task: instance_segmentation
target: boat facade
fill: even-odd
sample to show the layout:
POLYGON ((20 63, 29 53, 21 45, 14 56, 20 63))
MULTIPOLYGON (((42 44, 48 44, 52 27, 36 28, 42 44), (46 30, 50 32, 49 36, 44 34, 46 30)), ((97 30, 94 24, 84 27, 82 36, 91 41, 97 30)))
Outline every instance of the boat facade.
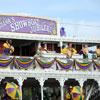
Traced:
MULTIPOLYGON (((77 38, 63 37, 60 36, 60 27, 59 20, 37 17, 21 15, 0 15, 0 56, 1 54, 0 61, 1 65, 0 68, 0 80, 1 82, 5 80, 12 81, 14 81, 18 83, 20 87, 20 89, 23 95, 24 86, 25 87, 31 87, 33 95, 32 100, 34 100, 36 90, 40 91, 40 99, 38 100, 44 100, 44 91, 45 87, 51 87, 54 91, 57 86, 60 92, 60 99, 58 100, 65 100, 65 96, 66 92, 67 89, 70 85, 75 86, 79 85, 82 88, 84 88, 85 98, 85 100, 89 100, 92 94, 96 91, 99 86, 100 88, 100 74, 99 72, 100 64, 98 64, 98 60, 96 59, 89 59, 84 61, 84 59, 79 54, 73 55, 72 59, 67 59, 65 55, 60 52, 62 48, 62 46, 67 44, 67 43, 71 42, 73 43, 73 47, 79 52, 82 48, 82 44, 86 43, 90 46, 94 45, 98 45, 100 42, 100 40, 92 39, 77 38), (15 51, 12 55, 8 56, 3 56, 3 43, 8 42, 6 41, 10 39, 12 39, 14 47, 15 47, 15 51), (45 42, 47 44, 47 48, 50 52, 46 54, 43 54, 43 56, 36 55, 39 47, 40 47, 41 42, 45 42), (84 62, 84 64, 81 63, 84 62)), ((24 100, 22 94, 20 100, 24 100)))

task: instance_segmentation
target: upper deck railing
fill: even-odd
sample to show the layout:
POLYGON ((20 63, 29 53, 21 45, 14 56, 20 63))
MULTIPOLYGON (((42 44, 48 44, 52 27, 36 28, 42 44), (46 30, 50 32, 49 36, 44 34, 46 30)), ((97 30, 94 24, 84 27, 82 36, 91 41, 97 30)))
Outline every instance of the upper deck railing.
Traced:
POLYGON ((87 59, 77 58, 79 57, 68 59, 64 57, 57 57, 53 55, 52 54, 50 58, 50 56, 46 57, 47 56, 43 57, 37 56, 36 57, 32 57, 18 56, 6 56, 0 57, 0 70, 5 71, 14 70, 18 71, 22 71, 29 72, 29 71, 36 72, 52 72, 63 73, 61 72, 69 73, 82 72, 84 73, 88 71, 89 73, 93 72, 91 73, 99 72, 100 68, 100 60, 94 59, 87 59))

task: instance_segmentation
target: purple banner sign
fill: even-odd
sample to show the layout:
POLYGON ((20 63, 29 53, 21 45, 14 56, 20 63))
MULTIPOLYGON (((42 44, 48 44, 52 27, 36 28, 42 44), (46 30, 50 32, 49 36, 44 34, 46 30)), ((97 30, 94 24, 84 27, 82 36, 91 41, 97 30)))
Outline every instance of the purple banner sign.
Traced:
POLYGON ((32 17, 20 16, 14 16, 4 15, 0 15, 0 31, 6 32, 10 32, 23 33, 39 34, 52 35, 57 35, 57 25, 56 21, 52 20, 45 19, 41 18, 32 17))

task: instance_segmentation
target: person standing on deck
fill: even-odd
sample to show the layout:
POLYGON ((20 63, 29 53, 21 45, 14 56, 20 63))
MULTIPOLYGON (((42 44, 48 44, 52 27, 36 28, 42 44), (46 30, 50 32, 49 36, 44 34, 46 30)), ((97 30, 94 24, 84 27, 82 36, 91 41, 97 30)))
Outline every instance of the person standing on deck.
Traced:
POLYGON ((46 48, 46 44, 45 43, 41 43, 41 48, 40 46, 39 51, 49 52, 48 51, 46 48))
POLYGON ((3 54, 5 55, 9 55, 13 53, 14 51, 14 47, 12 45, 12 40, 9 40, 8 43, 4 43, 3 45, 4 49, 3 54))
POLYGON ((61 53, 66 54, 67 58, 72 58, 72 55, 77 53, 77 51, 73 48, 72 47, 72 43, 68 43, 68 47, 61 50, 61 53))
POLYGON ((96 53, 97 57, 97 59, 100 59, 100 44, 98 47, 97 45, 97 49, 93 52, 96 53))
POLYGON ((44 56, 42 55, 48 53, 48 50, 46 48, 46 44, 42 42, 41 45, 42 46, 38 49, 38 53, 40 56, 44 56))
MULTIPOLYGON (((14 51, 14 47, 12 45, 12 40, 7 41, 9 42, 3 44, 4 49, 3 54, 4 55, 6 56, 10 56, 14 51)), ((10 67, 10 69, 13 69, 14 63, 15 62, 13 62, 10 67)))
POLYGON ((87 49, 89 48, 88 47, 86 43, 85 45, 84 43, 83 48, 79 53, 79 54, 83 54, 83 59, 88 59, 88 53, 92 53, 92 51, 87 49))

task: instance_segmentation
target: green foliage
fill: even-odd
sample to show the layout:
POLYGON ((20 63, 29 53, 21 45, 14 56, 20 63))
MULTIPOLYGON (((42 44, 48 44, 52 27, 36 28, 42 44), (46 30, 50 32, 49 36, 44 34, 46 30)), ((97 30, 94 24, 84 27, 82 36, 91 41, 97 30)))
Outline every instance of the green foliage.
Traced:
POLYGON ((23 96, 23 100, 31 100, 32 96, 32 93, 31 88, 29 89, 24 89, 23 93, 24 91, 23 96))

